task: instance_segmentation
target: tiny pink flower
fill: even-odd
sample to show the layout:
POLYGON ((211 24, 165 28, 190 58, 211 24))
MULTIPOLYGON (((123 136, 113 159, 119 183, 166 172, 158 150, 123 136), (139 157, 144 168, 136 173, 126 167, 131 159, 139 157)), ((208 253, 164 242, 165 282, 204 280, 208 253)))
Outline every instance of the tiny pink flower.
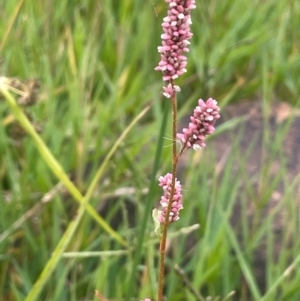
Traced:
MULTIPOLYGON (((162 211, 158 211, 158 217, 160 224, 164 224, 166 219, 167 209, 170 199, 171 190, 172 182, 172 174, 169 173, 164 176, 159 177, 159 184, 163 189, 164 193, 162 197, 161 198, 160 203, 162 207, 162 211)), ((173 222, 179 219, 179 211, 183 208, 182 203, 182 197, 181 192, 182 188, 180 182, 175 179, 175 188, 171 206, 171 209, 169 217, 169 222, 173 222)))
POLYGON ((172 97, 175 93, 180 91, 180 87, 176 85, 173 85, 173 86, 170 84, 169 83, 167 87, 163 87, 164 92, 163 95, 167 98, 168 98, 172 97))
MULTIPOLYGON (((177 78, 181 75, 186 72, 187 58, 182 54, 185 52, 189 52, 189 48, 187 46, 191 43, 188 41, 193 35, 190 31, 191 20, 190 11, 195 8, 195 0, 164 0, 169 4, 168 15, 163 20, 162 27, 164 32, 161 36, 162 41, 162 45, 157 48, 161 56, 161 60, 155 70, 163 72, 163 80, 168 82, 177 78)), ((174 95, 177 90, 172 89, 171 94, 165 91, 164 95, 168 98, 174 95)))
POLYGON ((212 134, 215 130, 214 125, 216 121, 220 117, 219 113, 220 109, 217 104, 217 101, 211 98, 210 98, 205 102, 201 99, 199 99, 198 104, 199 104, 194 110, 193 116, 190 117, 189 127, 183 129, 182 133, 177 134, 177 137, 183 144, 187 149, 192 149, 197 150, 207 145, 204 142, 206 136, 212 134))

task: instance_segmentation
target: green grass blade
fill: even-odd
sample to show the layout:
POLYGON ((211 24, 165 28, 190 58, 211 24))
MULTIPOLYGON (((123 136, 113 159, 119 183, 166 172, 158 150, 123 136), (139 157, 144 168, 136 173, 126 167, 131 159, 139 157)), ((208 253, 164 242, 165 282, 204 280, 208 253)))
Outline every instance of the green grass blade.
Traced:
POLYGON ((261 301, 267 301, 270 296, 284 280, 288 278, 292 272, 300 262, 300 255, 298 255, 293 262, 284 272, 274 283, 266 293, 260 300, 261 301))
POLYGON ((237 256, 238 261, 243 272, 243 274, 249 286, 249 288, 255 301, 259 301, 261 297, 261 295, 258 288, 252 273, 251 272, 248 264, 245 259, 239 246, 238 242, 232 229, 228 222, 226 217, 224 213, 220 213, 222 214, 224 219, 224 223, 229 240, 237 256))

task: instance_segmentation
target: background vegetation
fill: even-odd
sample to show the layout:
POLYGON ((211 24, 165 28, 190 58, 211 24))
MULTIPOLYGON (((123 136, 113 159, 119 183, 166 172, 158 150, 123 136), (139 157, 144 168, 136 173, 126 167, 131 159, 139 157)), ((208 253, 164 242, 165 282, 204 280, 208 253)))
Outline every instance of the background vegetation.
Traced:
MULTIPOLYGON (((51 301, 72 300, 95 300, 94 289, 98 290, 109 299, 120 300, 126 296, 139 300, 148 296, 155 301, 156 283, 157 245, 151 220, 151 211, 160 197, 160 192, 151 179, 170 170, 171 151, 167 138, 170 132, 170 124, 166 116, 172 107, 161 95, 162 85, 161 75, 153 70, 160 59, 156 49, 160 43, 161 23, 167 9, 164 1, 125 0, 25 1, 10 0, 0 2, 0 54, 2 59, 1 72, 2 76, 24 79, 38 78, 41 84, 39 102, 26 110, 42 130, 40 135, 80 192, 85 193, 98 168, 111 148, 133 119, 149 104, 150 109, 128 134, 112 157, 89 202, 127 243, 126 247, 117 241, 89 215, 85 214, 66 251, 75 253, 62 255, 37 300, 51 301), (165 147, 160 151, 161 142, 165 147)), ((166 294, 169 300, 201 300, 201 296, 224 297, 235 289, 237 300, 275 300, 298 301, 300 297, 300 273, 297 267, 299 248, 299 220, 294 201, 299 179, 291 183, 282 168, 278 174, 289 190, 284 197, 283 205, 289 208, 290 215, 284 229, 289 235, 282 238, 283 243, 278 261, 272 254, 277 244, 272 233, 272 224, 275 214, 260 220, 259 226, 252 228, 246 217, 242 215, 243 231, 238 234, 228 222, 237 194, 245 204, 249 201, 240 189, 240 179, 248 179, 244 172, 232 178, 231 173, 234 158, 239 158, 240 165, 244 167, 246 158, 236 144, 226 162, 222 176, 216 172, 215 165, 191 153, 181 178, 184 189, 185 209, 180 220, 171 227, 166 294), (266 242, 266 272, 262 289, 255 272, 254 256, 263 237, 266 242), (183 277, 174 272, 175 263, 183 269, 187 278, 198 293, 197 298, 183 282, 183 277), (199 223, 202 228, 188 232, 181 229, 199 223), (294 259, 295 267, 284 273, 294 259)), ((224 108, 227 104, 260 98, 266 106, 277 100, 282 100, 298 107, 300 87, 300 2, 287 0, 245 1, 203 1, 199 0, 193 14, 193 37, 189 57, 188 72, 179 82, 182 88, 179 98, 180 117, 189 115, 199 98, 215 97, 224 108)), ((47 166, 31 138, 16 139, 11 130, 13 115, 6 102, 0 99, 0 114, 2 122, 0 131, 0 300, 25 300, 68 226, 75 217, 78 204, 47 166), (23 217, 18 226, 12 225, 23 217)), ((267 201, 269 190, 269 185, 261 187, 261 194, 267 201)), ((226 123, 219 131, 229 129, 233 125, 226 123)), ((274 152, 285 146, 276 143, 274 152)), ((212 143, 204 152, 211 152, 212 143)), ((246 204, 241 212, 246 215, 246 204)))

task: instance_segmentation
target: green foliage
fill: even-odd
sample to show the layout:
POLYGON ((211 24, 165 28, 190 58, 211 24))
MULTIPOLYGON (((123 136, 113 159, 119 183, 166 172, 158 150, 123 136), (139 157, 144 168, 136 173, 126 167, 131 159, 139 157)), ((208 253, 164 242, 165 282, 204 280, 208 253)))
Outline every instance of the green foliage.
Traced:
MULTIPOLYGON (((22 79, 38 78, 41 83, 39 99, 35 105, 26 109, 34 122, 38 123, 42 129, 40 136, 47 146, 48 151, 32 135, 16 141, 9 130, 11 118, 22 118, 19 111, 10 110, 7 102, 0 98, 0 195, 0 296, 5 300, 43 300, 47 301, 76 300, 94 300, 94 289, 98 290, 109 299, 155 297, 157 278, 156 268, 158 241, 152 232, 151 211, 160 197, 156 182, 157 176, 170 170, 170 143, 168 139, 171 125, 165 114, 171 107, 168 102, 162 102, 162 76, 153 70, 160 58, 156 50, 160 43, 161 23, 167 9, 164 1, 125 0, 37 1, 10 0, 0 2, 0 31, 1 75, 22 79), (33 298, 34 285, 48 264, 54 272, 49 273, 38 294, 33 298), (82 202, 87 193, 90 207, 104 218, 102 223, 83 209, 76 201, 82 202), (127 133, 130 123, 150 103, 150 111, 127 133), (107 155, 125 131, 127 135, 107 162, 107 155), (62 173, 73 181, 65 189, 60 183, 62 173), (107 224, 129 246, 123 246, 113 233, 104 229, 107 224), (99 182, 95 177, 103 164, 107 164, 99 182), (58 172, 56 163, 49 164, 49 152, 62 168, 58 172), (126 253, 114 253, 120 249, 126 253), (48 154, 43 160, 43 151, 48 154), (69 233, 68 239, 62 239, 69 233)), ((166 294, 169 300, 196 300, 194 296, 174 270, 175 262, 183 269, 192 286, 204 296, 225 297, 233 290, 237 291, 237 300, 274 301, 298 301, 300 288, 299 259, 299 240, 295 230, 299 228, 299 217, 293 207, 293 198, 299 182, 299 176, 290 183, 283 163, 275 179, 267 178, 271 162, 277 156, 285 160, 281 150, 286 131, 284 127, 272 142, 265 128, 263 149, 268 150, 268 159, 260 176, 262 202, 267 202, 273 189, 280 180, 284 183, 286 192, 280 205, 267 217, 253 225, 247 219, 247 201, 255 196, 246 167, 247 154, 240 152, 237 136, 221 176, 210 162, 215 162, 209 143, 203 158, 191 153, 180 179, 184 189, 184 209, 180 221, 171 227, 169 256, 167 262, 166 294), (286 227, 279 260, 272 254, 276 244, 272 227, 277 212, 285 208, 289 213, 289 223, 286 227), (266 289, 262 292, 255 273, 254 255, 259 250, 262 238, 266 241, 266 289), (238 231, 229 223, 238 194, 241 205, 242 222, 238 231), (239 159, 238 177, 232 174, 233 161, 239 159), (200 230, 189 231, 184 228, 199 223, 200 230), (285 271, 294 260, 295 267, 285 271), (241 182, 248 184, 241 189, 241 182)), ((215 97, 223 107, 228 103, 261 96, 266 104, 277 98, 299 106, 300 78, 299 68, 300 54, 300 3, 296 1, 233 1, 199 1, 193 15, 193 38, 188 60, 188 73, 179 81, 182 88, 179 98, 179 117, 189 115, 198 98, 215 97)), ((238 119, 221 127, 219 135, 239 126, 243 119, 238 119)))

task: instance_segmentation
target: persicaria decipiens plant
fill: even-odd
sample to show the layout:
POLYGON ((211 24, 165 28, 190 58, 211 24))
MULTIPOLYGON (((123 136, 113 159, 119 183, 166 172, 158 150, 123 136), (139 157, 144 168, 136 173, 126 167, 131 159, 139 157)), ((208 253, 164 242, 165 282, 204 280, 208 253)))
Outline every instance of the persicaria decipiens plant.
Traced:
MULTIPOLYGON (((187 58, 184 53, 189 51, 189 41, 193 35, 190 29, 190 25, 192 24, 190 12, 196 8, 195 0, 165 0, 169 5, 167 16, 163 19, 162 26, 164 32, 161 36, 162 40, 162 45, 157 48, 161 56, 161 60, 155 70, 163 72, 163 79, 168 85, 163 87, 163 94, 166 98, 170 98, 175 106, 173 106, 173 112, 175 127, 177 122, 176 117, 176 103, 176 93, 180 91, 180 87, 174 84, 174 80, 186 72, 187 58)), ((192 149, 197 150, 206 146, 204 141, 206 136, 212 134, 215 130, 214 125, 217 119, 220 118, 218 105, 216 100, 209 98, 206 102, 199 98, 198 105, 190 118, 190 122, 188 128, 184 128, 181 133, 177 133, 173 139, 181 142, 182 148, 180 152, 173 161, 177 162, 184 149, 192 149)), ((167 211, 169 212, 169 222, 173 222, 179 219, 179 210, 183 208, 182 205, 181 187, 180 183, 176 178, 173 182, 173 193, 172 190, 172 174, 168 174, 164 177, 159 177, 160 187, 163 186, 164 194, 161 199, 160 203, 162 207, 162 211, 158 211, 158 218, 161 224, 165 223, 167 211), (166 196, 166 185, 162 185, 162 180, 169 182, 168 193, 166 196), (169 202, 171 202, 169 211, 168 209, 169 202), (180 198, 178 196, 179 192, 180 198)))
POLYGON ((159 185, 164 190, 160 200, 161 210, 155 210, 153 215, 156 223, 160 223, 160 254, 159 277, 157 301, 163 301, 164 266, 167 232, 169 223, 176 222, 179 218, 179 211, 183 208, 182 201, 182 188, 180 183, 176 177, 177 165, 180 157, 185 149, 191 149, 196 150, 205 147, 205 138, 214 132, 214 125, 217 119, 220 118, 218 105, 216 100, 209 98, 206 102, 201 99, 198 100, 198 106, 195 108, 188 127, 183 129, 181 133, 177 133, 177 102, 176 93, 180 92, 180 87, 175 84, 175 80, 187 71, 187 58, 184 54, 189 51, 189 41, 193 35, 190 28, 191 22, 191 10, 196 9, 195 0, 165 0, 168 5, 168 12, 162 23, 163 34, 161 35, 162 43, 158 48, 161 58, 155 70, 161 71, 163 80, 166 84, 163 88, 163 95, 172 101, 173 130, 172 133, 173 140, 172 145, 172 172, 159 177, 159 185), (177 152, 177 141, 182 145, 181 150, 177 152))
MULTIPOLYGON (((187 57, 183 54, 189 51, 189 41, 193 35, 190 28, 191 22, 191 10, 196 9, 195 0, 165 0, 168 5, 168 12, 162 23, 163 34, 161 35, 162 45, 157 48, 161 58, 155 70, 163 72, 162 80, 167 83, 163 88, 163 94, 166 98, 170 99, 172 104, 173 128, 172 135, 173 139, 172 146, 172 172, 159 177, 159 185, 164 190, 160 200, 161 210, 155 210, 153 215, 156 223, 160 223, 160 254, 159 277, 157 301, 163 301, 164 268, 167 232, 169 223, 176 222, 179 218, 179 211, 183 209, 181 192, 182 188, 180 183, 176 177, 177 165, 180 158, 184 150, 189 149, 198 150, 206 146, 205 139, 208 135, 212 134, 215 130, 214 124, 220 116, 217 101, 210 97, 206 102, 200 99, 191 117, 188 127, 183 129, 181 133, 177 133, 177 102, 176 93, 180 92, 180 87, 175 84, 175 80, 187 71, 187 57), (177 142, 181 143, 181 149, 177 152, 177 142)), ((150 301, 150 299, 146 299, 143 301, 150 301)))

